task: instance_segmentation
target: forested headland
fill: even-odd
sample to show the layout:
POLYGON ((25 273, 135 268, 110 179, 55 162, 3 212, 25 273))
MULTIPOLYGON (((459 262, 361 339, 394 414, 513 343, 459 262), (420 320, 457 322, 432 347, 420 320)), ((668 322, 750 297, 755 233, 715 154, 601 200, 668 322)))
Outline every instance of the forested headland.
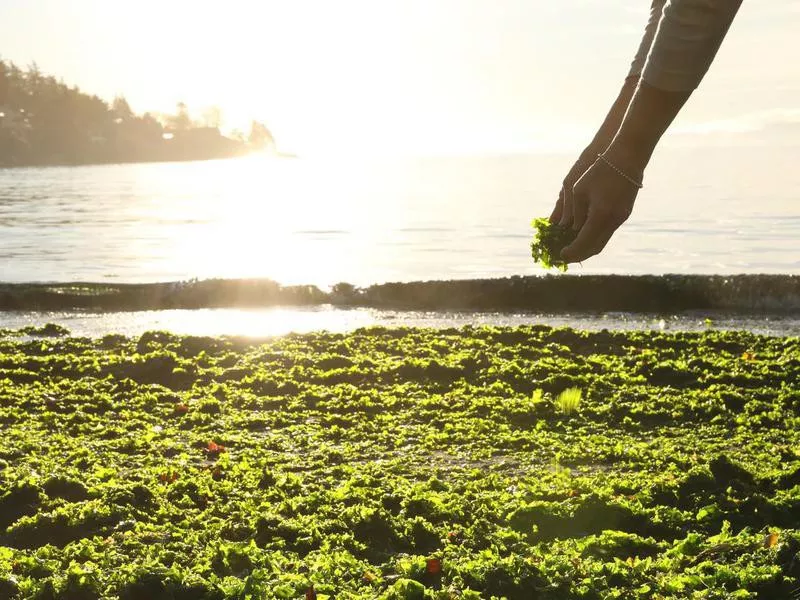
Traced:
POLYGON ((12 62, 0 60, 0 166, 31 166, 191 160, 232 157, 255 151, 275 149, 274 139, 264 124, 252 121, 249 133, 239 132, 223 135, 220 130, 221 110, 213 107, 205 111, 201 120, 193 120, 186 103, 178 103, 174 114, 135 114, 124 97, 118 95, 110 103, 96 95, 89 94, 50 75, 43 74, 35 64, 22 69, 12 62))

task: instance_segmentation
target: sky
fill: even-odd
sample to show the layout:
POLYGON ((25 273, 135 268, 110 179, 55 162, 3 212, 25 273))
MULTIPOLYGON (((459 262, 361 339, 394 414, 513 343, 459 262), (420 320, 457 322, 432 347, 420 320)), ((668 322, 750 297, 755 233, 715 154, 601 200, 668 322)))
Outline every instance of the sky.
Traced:
MULTIPOLYGON (((170 0, 0 0, 0 57, 25 66, 35 61, 42 71, 109 100, 123 94, 136 112, 171 112, 181 100, 198 116, 210 105, 220 106, 226 128, 245 127, 251 117, 269 125, 282 149, 303 153, 353 151, 416 153, 482 153, 570 149, 587 141, 602 119, 623 80, 642 33, 649 8, 647 0, 233 0, 223 2, 170 0)), ((796 137, 800 130, 800 3, 796 0, 745 1, 712 69, 672 129, 672 142, 694 143, 740 136, 796 137)))

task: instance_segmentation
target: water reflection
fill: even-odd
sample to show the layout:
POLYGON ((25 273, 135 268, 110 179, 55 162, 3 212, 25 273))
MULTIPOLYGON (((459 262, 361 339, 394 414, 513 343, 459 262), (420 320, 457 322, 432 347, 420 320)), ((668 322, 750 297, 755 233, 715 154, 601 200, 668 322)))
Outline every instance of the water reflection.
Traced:
MULTIPOLYGON (((267 277, 286 283, 307 283, 324 286, 343 281, 364 285, 386 281, 493 277, 540 272, 529 257, 530 218, 551 211, 552 193, 572 157, 539 155, 446 159, 371 160, 336 157, 314 160, 253 156, 237 160, 66 168, 0 170, 0 255, 4 260, 0 281, 158 281, 202 278, 267 277)), ((800 150, 790 148, 780 160, 747 152, 720 152, 701 163, 686 155, 665 150, 649 174, 648 186, 630 222, 618 232, 607 251, 575 270, 584 273, 668 273, 800 272, 800 227, 793 190, 800 188, 800 170, 786 166, 800 158, 800 150), (703 180, 707 185, 691 187, 690 182, 703 180)))
POLYGON ((589 330, 611 329, 617 330, 701 331, 711 328, 723 330, 745 330, 768 335, 800 335, 800 316, 735 315, 710 312, 696 312, 672 315, 612 313, 600 314, 560 314, 393 311, 362 308, 346 309, 321 306, 310 308, 275 308, 252 310, 230 309, 176 310, 107 313, 43 312, 0 313, 0 328, 17 329, 30 325, 40 326, 50 322, 65 326, 75 336, 99 337, 110 333, 137 336, 147 331, 163 330, 178 334, 212 336, 227 335, 261 338, 325 330, 340 333, 371 326, 440 328, 488 325, 507 326, 541 324, 557 327, 566 326, 589 330))

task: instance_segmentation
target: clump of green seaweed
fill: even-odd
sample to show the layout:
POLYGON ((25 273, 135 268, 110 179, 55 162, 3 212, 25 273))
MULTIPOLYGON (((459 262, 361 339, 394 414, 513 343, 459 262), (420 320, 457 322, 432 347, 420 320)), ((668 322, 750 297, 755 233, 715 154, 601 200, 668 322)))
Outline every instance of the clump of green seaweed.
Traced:
POLYGON ((556 268, 563 272, 567 271, 568 265, 561 257, 561 251, 575 239, 577 232, 571 228, 562 226, 556 223, 552 223, 546 218, 538 218, 533 220, 531 224, 535 231, 531 246, 531 252, 533 260, 547 269, 556 268))
POLYGON ((321 332, 259 340, 193 337, 150 331, 135 339, 111 334, 102 338, 14 336, 0 341, 0 600, 268 600, 305 598, 363 600, 462 600, 497 599, 764 600, 797 598, 800 575, 800 339, 713 330, 698 332, 592 332, 531 326, 434 329, 372 327, 345 334, 321 332))

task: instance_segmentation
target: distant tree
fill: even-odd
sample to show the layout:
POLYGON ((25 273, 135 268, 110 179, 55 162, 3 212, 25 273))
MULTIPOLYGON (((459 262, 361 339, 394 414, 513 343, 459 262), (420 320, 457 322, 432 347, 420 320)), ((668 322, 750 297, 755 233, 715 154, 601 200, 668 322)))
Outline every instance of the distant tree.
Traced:
POLYGON ((0 106, 6 105, 8 92, 9 84, 7 73, 7 68, 4 62, 0 60, 0 106))
POLYGON ((116 96, 113 101, 111 110, 116 118, 125 121, 131 120, 134 116, 134 114, 124 96, 116 96))
POLYGON ((27 97, 24 88, 24 77, 22 71, 12 62, 5 65, 6 73, 6 79, 8 85, 6 99, 6 104, 16 109, 22 108, 23 96, 27 97))
POLYGON ((26 91, 30 94, 35 94, 38 90, 39 85, 42 79, 42 75, 37 63, 34 61, 29 65, 25 75, 26 85, 26 91))
POLYGON ((167 117, 167 125, 171 128, 177 131, 185 131, 191 128, 192 124, 187 105, 183 102, 179 102, 177 105, 177 111, 175 115, 171 115, 167 117))
POLYGON ((203 126, 219 129, 222 125, 223 120, 222 115, 222 110, 217 106, 211 106, 203 112, 203 126))
POLYGON ((139 119, 141 123, 142 128, 147 131, 160 137, 161 137, 163 131, 163 127, 159 121, 150 113, 144 113, 144 115, 139 119))

